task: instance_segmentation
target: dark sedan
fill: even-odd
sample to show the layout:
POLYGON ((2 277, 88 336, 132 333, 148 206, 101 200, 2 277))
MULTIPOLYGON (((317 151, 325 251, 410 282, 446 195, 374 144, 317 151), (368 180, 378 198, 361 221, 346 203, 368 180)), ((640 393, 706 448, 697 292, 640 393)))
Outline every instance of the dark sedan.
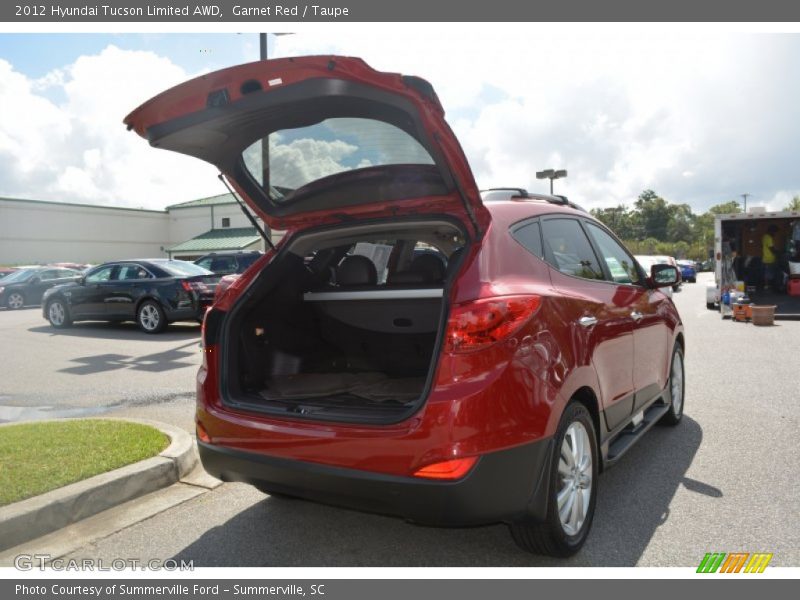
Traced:
POLYGON ((54 286, 75 281, 81 277, 81 272, 70 269, 55 267, 32 267, 17 270, 7 275, 0 280, 0 304, 12 310, 16 310, 28 305, 38 305, 41 301, 44 293, 54 286))
POLYGON ((176 321, 201 320, 206 308, 213 302, 214 288, 220 278, 209 271, 186 261, 162 259, 112 261, 95 267, 74 283, 53 288, 46 293, 43 302, 43 316, 56 328, 66 327, 79 320, 134 321, 145 333, 157 333, 163 331, 169 323, 176 321))

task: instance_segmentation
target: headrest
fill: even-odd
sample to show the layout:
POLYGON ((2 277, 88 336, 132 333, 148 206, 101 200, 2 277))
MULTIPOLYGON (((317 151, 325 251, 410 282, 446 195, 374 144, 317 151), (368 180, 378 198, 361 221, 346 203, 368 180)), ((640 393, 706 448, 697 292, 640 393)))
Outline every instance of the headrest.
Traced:
POLYGON ((443 281, 445 273, 445 263, 438 255, 429 252, 426 252, 414 258, 411 263, 408 270, 417 273, 421 273, 424 281, 429 283, 443 281))
POLYGON ((377 271, 373 262, 367 257, 360 255, 352 255, 346 257, 339 265, 336 272, 336 283, 340 286, 350 286, 373 285, 377 284, 377 271))

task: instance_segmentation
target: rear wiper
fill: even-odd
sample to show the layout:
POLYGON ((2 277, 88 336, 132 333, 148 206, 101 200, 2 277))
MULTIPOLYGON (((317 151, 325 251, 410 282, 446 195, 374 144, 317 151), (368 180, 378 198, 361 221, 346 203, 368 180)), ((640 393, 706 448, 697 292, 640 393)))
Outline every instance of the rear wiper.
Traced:
POLYGON ((245 215, 253 226, 259 233, 269 247, 274 251, 275 247, 266 233, 246 207, 239 197, 235 193, 224 177, 221 172, 218 176, 219 180, 224 184, 228 191, 235 200, 245 215))

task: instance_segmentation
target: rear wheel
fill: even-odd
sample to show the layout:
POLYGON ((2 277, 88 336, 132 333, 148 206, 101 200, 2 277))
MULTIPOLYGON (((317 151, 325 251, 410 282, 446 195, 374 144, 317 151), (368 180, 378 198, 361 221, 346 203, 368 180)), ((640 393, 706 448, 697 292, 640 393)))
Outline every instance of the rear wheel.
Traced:
POLYGON ((673 352, 668 388, 668 392, 670 396, 670 407, 667 413, 661 418, 660 422, 664 424, 673 426, 678 424, 682 418, 684 405, 685 385, 683 354, 681 347, 677 344, 673 352))
POLYGON ((13 292, 9 294, 6 303, 7 307, 12 310, 17 310, 22 308, 25 304, 25 300, 23 294, 19 292, 13 292))
POLYGON ((545 521, 524 520, 511 524, 511 533, 516 543, 527 552, 562 557, 570 556, 578 552, 585 542, 591 527, 597 495, 598 452, 595 432, 591 416, 585 406, 578 402, 574 402, 567 407, 561 421, 555 439, 555 452, 550 466, 548 512, 545 521))
POLYGON ((137 312, 137 325, 146 333, 153 334, 162 332, 167 327, 167 320, 164 310, 158 302, 151 300, 146 300, 140 306, 137 312))
POLYGON ((713 302, 707 302, 706 305, 707 309, 710 310, 715 310, 716 308, 716 304, 713 302))
POLYGON ((54 299, 49 302, 47 306, 47 314, 48 320, 53 327, 58 328, 64 328, 70 326, 72 322, 66 306, 62 300, 58 299, 54 299))

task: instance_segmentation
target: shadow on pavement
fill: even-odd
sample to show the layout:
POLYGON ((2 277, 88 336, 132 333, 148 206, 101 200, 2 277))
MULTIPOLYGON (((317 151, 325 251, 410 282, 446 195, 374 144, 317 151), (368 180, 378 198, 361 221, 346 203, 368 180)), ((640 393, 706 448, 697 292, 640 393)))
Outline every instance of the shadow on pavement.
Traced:
POLYGON ((124 369, 151 372, 162 372, 170 370, 193 366, 197 364, 195 357, 199 352, 198 343, 195 339, 183 345, 163 352, 135 356, 111 353, 70 359, 78 365, 59 370, 59 372, 81 375, 124 369))
POLYGON ((87 337, 118 340, 172 342, 192 338, 199 338, 201 329, 200 324, 189 322, 172 323, 164 332, 157 334, 147 334, 140 330, 134 323, 96 322, 82 322, 73 324, 70 328, 56 329, 49 325, 45 325, 28 328, 31 333, 46 334, 53 336, 64 336, 87 337))
MULTIPOLYGON (((592 531, 584 549, 572 559, 560 560, 526 554, 517 548, 504 525, 454 529, 414 526, 401 520, 334 508, 303 501, 268 497, 238 514, 223 525, 209 530, 173 558, 194 561, 195 566, 636 566, 657 528, 670 519, 669 505, 681 484, 691 492, 719 498, 723 493, 710 485, 687 478, 685 474, 702 442, 702 429, 696 421, 686 417, 677 428, 655 427, 612 469, 601 475, 597 510, 592 531)), ((225 486, 212 493, 226 493, 225 486)))

